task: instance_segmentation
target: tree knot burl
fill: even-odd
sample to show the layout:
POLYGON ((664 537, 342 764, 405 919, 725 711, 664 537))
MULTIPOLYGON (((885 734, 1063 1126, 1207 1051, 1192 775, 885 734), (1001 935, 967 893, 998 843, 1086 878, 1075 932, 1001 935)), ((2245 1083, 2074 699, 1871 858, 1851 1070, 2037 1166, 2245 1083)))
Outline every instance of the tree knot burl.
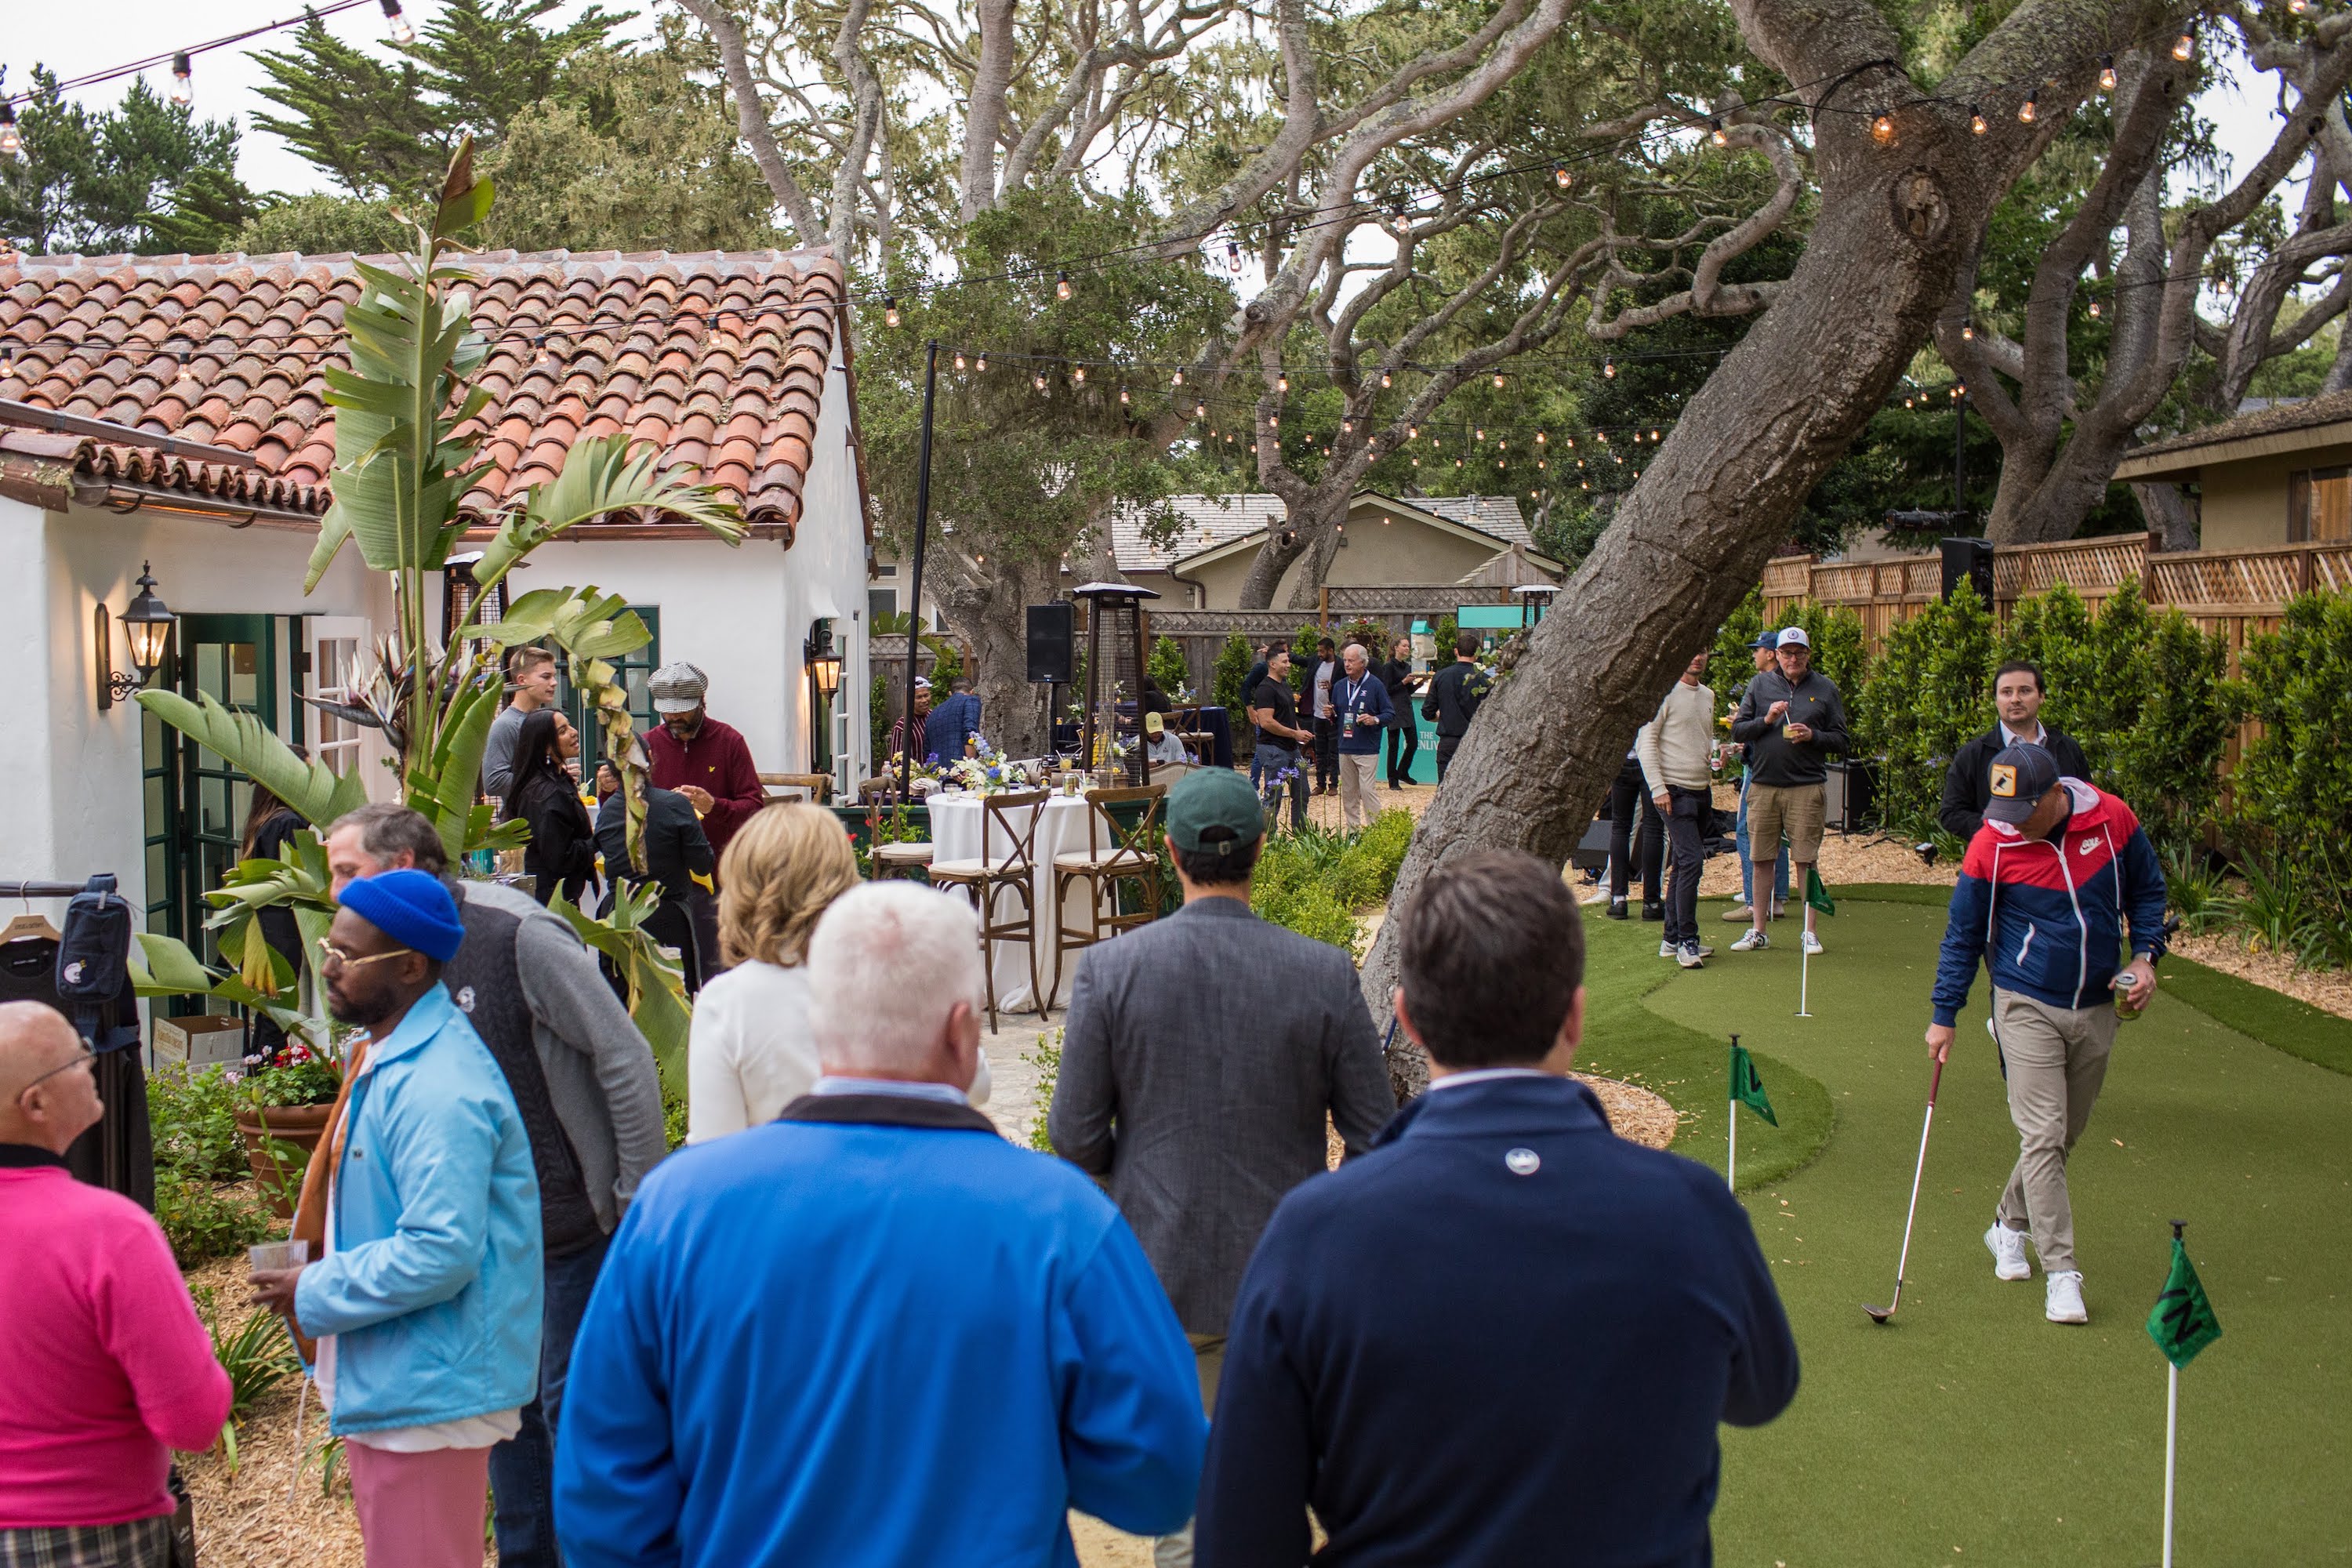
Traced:
POLYGON ((1891 214, 1896 234, 1921 249, 1930 248, 1940 243, 1951 222, 1951 205, 1941 175, 1922 164, 1906 170, 1896 176, 1888 191, 1891 214))

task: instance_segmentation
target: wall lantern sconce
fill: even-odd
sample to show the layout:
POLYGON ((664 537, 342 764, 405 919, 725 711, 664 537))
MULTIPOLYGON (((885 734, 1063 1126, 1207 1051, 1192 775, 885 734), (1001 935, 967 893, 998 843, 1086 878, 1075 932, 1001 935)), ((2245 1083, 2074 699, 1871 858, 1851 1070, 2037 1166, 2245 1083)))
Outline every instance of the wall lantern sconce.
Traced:
POLYGON ((824 700, 829 703, 838 691, 843 677, 843 659, 841 654, 835 651, 830 635, 813 637, 804 643, 803 658, 815 689, 824 700))
POLYGON ((97 660, 97 704, 100 712, 126 700, 151 683, 163 664, 175 616, 155 593, 151 563, 143 562, 135 594, 121 617, 136 674, 121 673, 114 668, 110 613, 102 599, 94 609, 94 639, 97 660))

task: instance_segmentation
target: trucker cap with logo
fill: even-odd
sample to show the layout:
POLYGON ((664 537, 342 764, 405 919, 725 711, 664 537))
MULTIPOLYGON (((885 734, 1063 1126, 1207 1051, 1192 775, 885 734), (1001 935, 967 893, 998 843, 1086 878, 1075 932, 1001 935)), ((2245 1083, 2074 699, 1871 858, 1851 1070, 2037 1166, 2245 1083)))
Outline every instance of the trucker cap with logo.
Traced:
POLYGON ((2029 819, 2047 792, 2060 782, 2060 770, 2053 754, 2039 744, 2018 742, 2003 748, 1994 758, 1990 768, 1990 791, 1984 815, 1987 819, 2019 826, 2029 819))

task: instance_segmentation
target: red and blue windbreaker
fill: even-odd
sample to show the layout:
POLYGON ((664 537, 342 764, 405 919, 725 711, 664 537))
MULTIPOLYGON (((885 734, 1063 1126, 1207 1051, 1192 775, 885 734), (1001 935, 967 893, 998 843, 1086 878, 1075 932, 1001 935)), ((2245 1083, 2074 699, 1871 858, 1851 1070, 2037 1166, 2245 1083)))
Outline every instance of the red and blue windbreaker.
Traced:
POLYGON ((2026 840, 2006 824, 1986 821, 1969 845, 1951 901, 1932 1000, 1934 1022, 1949 1026, 1965 1003, 1980 958, 1988 961, 1995 988, 2022 993, 2054 1007, 2077 1010, 2110 1000, 2129 921, 2129 945, 2134 954, 2160 955, 2166 890, 2158 857, 2128 805, 2079 780, 2063 779, 2074 809, 2062 831, 2044 841, 2026 840))

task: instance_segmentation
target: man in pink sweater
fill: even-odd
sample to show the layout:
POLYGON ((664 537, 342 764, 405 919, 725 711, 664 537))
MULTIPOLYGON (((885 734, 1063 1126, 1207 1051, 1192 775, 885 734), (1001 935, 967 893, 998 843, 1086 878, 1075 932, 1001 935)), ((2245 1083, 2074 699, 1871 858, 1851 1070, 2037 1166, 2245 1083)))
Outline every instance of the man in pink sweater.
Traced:
POLYGON ((0 1004, 0 1562, 165 1568, 174 1502, 166 1487, 170 1450, 209 1447, 227 1416, 232 1393, 158 1225, 131 1200, 70 1178, 62 1152, 103 1114, 86 1048, 64 1016, 41 1003, 0 1004))

